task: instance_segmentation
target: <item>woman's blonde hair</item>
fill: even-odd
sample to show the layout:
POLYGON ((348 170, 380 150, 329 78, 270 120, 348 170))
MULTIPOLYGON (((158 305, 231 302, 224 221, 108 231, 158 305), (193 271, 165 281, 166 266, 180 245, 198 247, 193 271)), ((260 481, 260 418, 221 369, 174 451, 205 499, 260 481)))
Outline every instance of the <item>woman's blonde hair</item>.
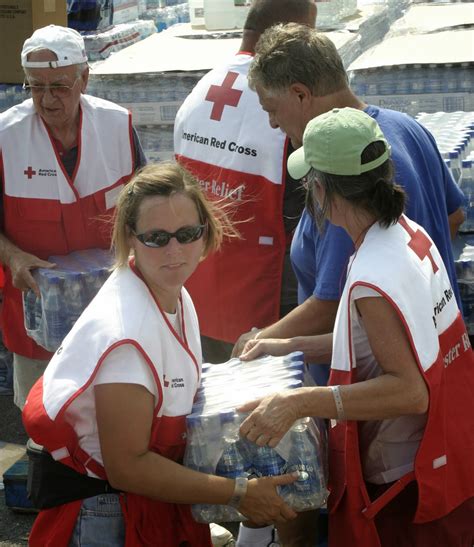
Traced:
POLYGON ((198 182, 187 170, 175 163, 167 163, 163 162, 146 166, 137 172, 120 193, 113 219, 113 226, 112 245, 115 251, 115 267, 122 267, 127 265, 131 250, 129 242, 130 231, 135 230, 138 218, 140 206, 144 199, 155 196, 170 196, 176 193, 185 195, 195 203, 199 216, 199 221, 207 226, 204 233, 205 245, 203 258, 208 254, 219 249, 224 237, 239 237, 238 233, 232 224, 223 207, 219 207, 219 204, 207 200, 198 182))

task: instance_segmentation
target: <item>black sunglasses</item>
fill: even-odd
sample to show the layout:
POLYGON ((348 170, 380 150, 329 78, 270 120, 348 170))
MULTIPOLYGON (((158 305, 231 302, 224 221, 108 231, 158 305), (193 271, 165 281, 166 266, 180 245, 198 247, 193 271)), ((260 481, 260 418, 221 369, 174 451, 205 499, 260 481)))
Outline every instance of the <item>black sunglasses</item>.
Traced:
POLYGON ((168 232, 164 230, 153 230, 140 234, 133 233, 138 240, 147 247, 154 248, 158 248, 165 247, 173 237, 181 244, 189 244, 201 238, 206 228, 206 224, 202 225, 199 225, 184 227, 173 233, 168 232))

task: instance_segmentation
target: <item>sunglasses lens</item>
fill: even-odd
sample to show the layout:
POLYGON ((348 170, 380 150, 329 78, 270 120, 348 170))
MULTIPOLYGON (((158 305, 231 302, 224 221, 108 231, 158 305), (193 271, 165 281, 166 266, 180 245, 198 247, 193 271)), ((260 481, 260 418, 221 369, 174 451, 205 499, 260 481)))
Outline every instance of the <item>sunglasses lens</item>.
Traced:
POLYGON ((190 227, 180 229, 176 233, 176 238, 180 244, 185 244, 190 243, 195 241, 201 237, 203 229, 201 226, 196 226, 190 227))
POLYGON ((200 239, 204 231, 204 226, 197 225, 199 226, 192 226, 179 229, 175 234, 162 230, 151 231, 143 234, 137 234, 136 236, 145 246, 154 248, 165 247, 169 242, 172 237, 175 237, 180 244, 187 244, 200 239))
POLYGON ((152 247, 162 247, 166 246, 169 242, 170 236, 167 232, 163 231, 155 231, 148 233, 144 239, 143 243, 147 246, 152 247))

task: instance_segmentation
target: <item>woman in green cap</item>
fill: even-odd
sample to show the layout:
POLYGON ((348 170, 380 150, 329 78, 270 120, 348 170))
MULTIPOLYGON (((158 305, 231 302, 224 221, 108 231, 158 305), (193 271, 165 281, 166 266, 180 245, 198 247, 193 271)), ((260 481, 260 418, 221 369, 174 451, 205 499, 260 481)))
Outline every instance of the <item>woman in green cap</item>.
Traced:
POLYGON ((473 545, 474 487, 474 402, 474 357, 465 327, 441 256, 426 231, 403 214, 406 199, 402 188, 395 183, 390 148, 376 121, 359 109, 335 109, 313 119, 304 130, 303 147, 292 154, 287 165, 293 178, 306 178, 316 218, 321 227, 326 219, 347 231, 356 249, 349 263, 333 334, 280 340, 254 340, 247 343, 242 358, 251 359, 262 353, 284 354, 294 350, 303 350, 307 361, 322 361, 331 355, 331 375, 328 387, 307 387, 258 400, 241 408, 252 413, 241 425, 241 434, 260 445, 275 446, 297 418, 308 416, 330 418, 330 546, 393 547, 439 545, 466 547, 473 545))

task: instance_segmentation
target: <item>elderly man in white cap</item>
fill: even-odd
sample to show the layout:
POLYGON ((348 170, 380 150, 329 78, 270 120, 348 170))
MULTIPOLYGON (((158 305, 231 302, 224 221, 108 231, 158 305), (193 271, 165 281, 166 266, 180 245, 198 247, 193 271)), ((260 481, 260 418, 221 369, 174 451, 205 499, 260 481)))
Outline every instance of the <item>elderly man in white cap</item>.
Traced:
POLYGON ((14 353, 14 380, 15 402, 22 409, 30 388, 41 375, 51 355, 27 336, 24 326, 21 292, 28 289, 39 290, 30 270, 40 267, 55 267, 46 258, 88 248, 108 248, 110 241, 110 226, 102 220, 112 215, 117 194, 136 169, 146 161, 128 111, 112 103, 85 95, 89 72, 83 39, 75 30, 53 25, 36 30, 25 42, 20 57, 25 73, 25 88, 31 92, 31 98, 0 115, 0 177, 3 225, 0 235, 0 262, 6 266, 6 283, 4 291, 3 318, 5 346, 14 353))

